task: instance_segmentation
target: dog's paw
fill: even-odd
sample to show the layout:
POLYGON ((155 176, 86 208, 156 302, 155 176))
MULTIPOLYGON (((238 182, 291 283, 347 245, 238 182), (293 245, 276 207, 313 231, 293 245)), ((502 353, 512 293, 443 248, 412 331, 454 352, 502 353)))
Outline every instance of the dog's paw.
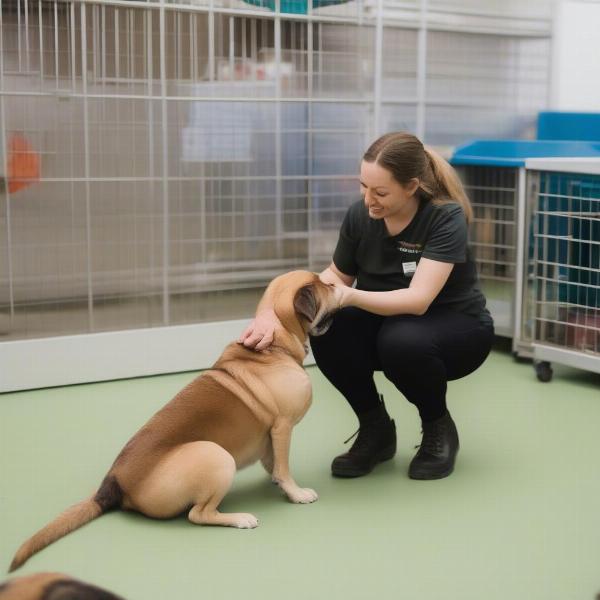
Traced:
POLYGON ((318 495, 313 489, 307 488, 298 488, 292 492, 287 494, 290 501, 294 503, 306 504, 314 502, 318 499, 318 495))
POLYGON ((250 529, 258 527, 258 519, 254 515, 247 513, 237 513, 232 520, 232 526, 239 528, 246 529, 250 529))

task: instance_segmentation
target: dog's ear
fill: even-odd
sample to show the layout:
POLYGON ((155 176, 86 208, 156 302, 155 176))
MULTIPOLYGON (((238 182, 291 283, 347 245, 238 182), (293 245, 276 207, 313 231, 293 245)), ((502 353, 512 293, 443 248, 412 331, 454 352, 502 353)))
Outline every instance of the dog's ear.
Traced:
POLYGON ((308 284, 299 288, 294 297, 293 305, 296 312, 300 315, 304 316, 308 321, 312 322, 316 317, 318 310, 318 305, 314 290, 314 284, 308 284))

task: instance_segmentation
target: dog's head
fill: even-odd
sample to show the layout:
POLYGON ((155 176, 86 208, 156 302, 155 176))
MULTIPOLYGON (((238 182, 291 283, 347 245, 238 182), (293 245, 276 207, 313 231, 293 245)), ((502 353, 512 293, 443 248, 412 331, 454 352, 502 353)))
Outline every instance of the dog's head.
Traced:
POLYGON ((317 275, 313 275, 315 279, 301 286, 295 293, 293 303, 295 312, 301 319, 305 321, 307 333, 313 336, 323 335, 329 328, 332 322, 334 313, 339 309, 339 294, 333 284, 327 284, 321 281, 317 275))
POLYGON ((284 328, 290 332, 296 334, 303 343, 307 334, 314 335, 321 335, 326 332, 331 324, 333 315, 339 308, 340 300, 340 292, 334 286, 323 283, 317 274, 308 271, 296 270, 276 277, 269 286, 270 292, 274 299, 274 309, 284 328))

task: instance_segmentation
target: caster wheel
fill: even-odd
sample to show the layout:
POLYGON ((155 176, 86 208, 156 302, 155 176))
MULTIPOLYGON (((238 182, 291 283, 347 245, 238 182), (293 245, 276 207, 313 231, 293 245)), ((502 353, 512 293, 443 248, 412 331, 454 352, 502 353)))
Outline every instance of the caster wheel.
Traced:
POLYGON ((547 382, 551 381, 553 375, 553 371, 551 367, 549 362, 544 361, 534 364, 536 375, 539 381, 543 382, 547 382))

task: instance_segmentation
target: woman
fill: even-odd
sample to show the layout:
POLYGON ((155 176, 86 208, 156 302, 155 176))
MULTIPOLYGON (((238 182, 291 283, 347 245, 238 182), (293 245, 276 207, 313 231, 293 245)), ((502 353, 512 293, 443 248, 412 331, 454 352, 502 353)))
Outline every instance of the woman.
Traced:
MULTIPOLYGON (((477 284, 476 270, 467 248, 467 227, 473 212, 460 182, 450 165, 411 134, 400 132, 387 134, 376 140, 362 157, 360 183, 363 200, 351 205, 345 216, 331 265, 320 276, 324 282, 335 284, 341 291, 341 308, 325 336, 311 338, 312 352, 321 371, 346 399, 359 419, 359 434, 349 451, 333 459, 332 474, 343 478, 367 475, 378 463, 392 458, 396 451, 396 430, 377 391, 372 375, 379 369, 418 410, 422 421, 422 443, 408 470, 412 479, 438 479, 448 476, 453 470, 459 446, 458 431, 446 407, 446 382, 469 375, 485 361, 493 341, 493 322, 477 284)), ((259 351, 271 344, 276 317, 270 307, 263 307, 238 341, 259 351)))

